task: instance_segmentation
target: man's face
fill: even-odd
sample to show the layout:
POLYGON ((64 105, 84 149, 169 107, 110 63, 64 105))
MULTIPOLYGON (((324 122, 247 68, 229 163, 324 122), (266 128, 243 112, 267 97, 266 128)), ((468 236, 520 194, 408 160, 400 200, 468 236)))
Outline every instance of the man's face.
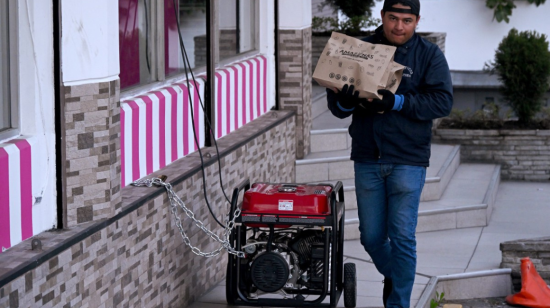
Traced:
MULTIPOLYGON (((403 44, 407 42, 412 36, 418 24, 420 17, 413 14, 402 13, 392 12, 391 11, 385 12, 383 11, 381 12, 383 24, 383 29, 385 36, 391 44, 398 46, 403 44)), ((409 5, 408 7, 401 4, 396 4, 392 7, 397 8, 410 9, 409 5)))

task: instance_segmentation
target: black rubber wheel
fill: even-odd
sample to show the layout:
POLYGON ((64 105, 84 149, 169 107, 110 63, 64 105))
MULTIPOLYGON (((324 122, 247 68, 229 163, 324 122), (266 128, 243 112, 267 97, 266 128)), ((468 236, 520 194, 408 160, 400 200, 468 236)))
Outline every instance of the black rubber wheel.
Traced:
POLYGON ((356 307, 357 291, 357 284, 356 267, 354 263, 344 263, 344 304, 346 308, 351 308, 356 307))

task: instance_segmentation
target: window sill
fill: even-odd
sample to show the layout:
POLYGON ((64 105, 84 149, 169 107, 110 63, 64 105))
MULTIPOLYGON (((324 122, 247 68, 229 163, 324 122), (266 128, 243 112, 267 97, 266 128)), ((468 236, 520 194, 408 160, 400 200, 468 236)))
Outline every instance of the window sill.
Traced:
POLYGON ((3 143, 19 136, 20 134, 20 130, 17 128, 10 128, 12 129, 8 129, 1 131, 0 132, 0 143, 3 143))

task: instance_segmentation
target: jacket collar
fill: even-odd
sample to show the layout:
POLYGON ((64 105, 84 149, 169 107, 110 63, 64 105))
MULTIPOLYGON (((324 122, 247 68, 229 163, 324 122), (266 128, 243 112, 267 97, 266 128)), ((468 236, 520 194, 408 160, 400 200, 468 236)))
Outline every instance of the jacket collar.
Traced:
MULTIPOLYGON (((411 38, 404 44, 399 46, 396 46, 397 48, 396 52, 398 52, 402 54, 407 54, 408 50, 412 49, 416 44, 418 40, 418 36, 416 32, 415 32, 411 38)), ((395 46, 388 41, 384 34, 383 30, 383 26, 381 25, 375 30, 375 34, 376 42, 378 43, 395 46)))

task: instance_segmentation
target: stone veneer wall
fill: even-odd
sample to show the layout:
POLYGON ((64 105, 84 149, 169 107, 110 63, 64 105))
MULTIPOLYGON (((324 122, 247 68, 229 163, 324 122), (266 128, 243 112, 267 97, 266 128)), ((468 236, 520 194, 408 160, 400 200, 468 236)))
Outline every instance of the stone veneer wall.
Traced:
POLYGON ((479 130, 457 129, 440 129, 438 128, 434 130, 432 141, 435 143, 454 144, 461 144, 461 160, 468 162, 487 162, 501 164, 502 167, 501 172, 502 179, 511 180, 545 181, 550 179, 550 130, 479 130))
POLYGON ((121 208, 120 185, 120 83, 118 79, 110 82, 106 82, 64 87, 65 103, 65 165, 66 187, 66 222, 64 226, 70 227, 80 223, 88 222, 113 216, 121 208))
MULTIPOLYGON (((116 216, 98 221, 80 224, 67 230, 48 232, 37 236, 43 243, 43 251, 30 250, 30 239, 0 255, 0 307, 181 307, 186 307, 225 277, 227 257, 223 251, 220 256, 209 259, 195 255, 183 242, 169 210, 169 202, 163 188, 154 188, 128 186, 122 189, 122 210, 116 216)), ((231 198, 232 189, 247 177, 250 181, 293 182, 295 178, 295 133, 296 125, 294 113, 286 111, 272 111, 257 120, 219 140, 223 181, 227 195, 231 198)), ((206 227, 220 232, 220 228, 214 221, 205 205, 198 153, 194 153, 153 174, 167 175, 176 192, 201 221, 205 221, 206 227)), ((218 166, 214 158, 205 159, 208 198, 219 218, 226 213, 228 207, 219 186, 218 166)), ((211 251, 218 247, 209 237, 193 225, 189 219, 182 216, 183 224, 192 243, 205 251, 211 251)), ((202 152, 215 156, 215 149, 207 148, 202 152)))
POLYGON ((312 124, 311 98, 312 94, 312 64, 311 66, 312 37, 311 28, 291 30, 279 30, 279 94, 279 106, 281 110, 292 110, 296 111, 297 122, 296 125, 296 158, 304 158, 310 151, 310 132, 312 124))
POLYGON ((502 252, 502 257, 501 268, 512 268, 512 282, 517 293, 521 288, 521 258, 529 257, 533 263, 537 271, 549 286, 550 284, 550 237, 545 238, 530 239, 522 240, 518 240, 506 242, 500 244, 500 249, 502 252))

